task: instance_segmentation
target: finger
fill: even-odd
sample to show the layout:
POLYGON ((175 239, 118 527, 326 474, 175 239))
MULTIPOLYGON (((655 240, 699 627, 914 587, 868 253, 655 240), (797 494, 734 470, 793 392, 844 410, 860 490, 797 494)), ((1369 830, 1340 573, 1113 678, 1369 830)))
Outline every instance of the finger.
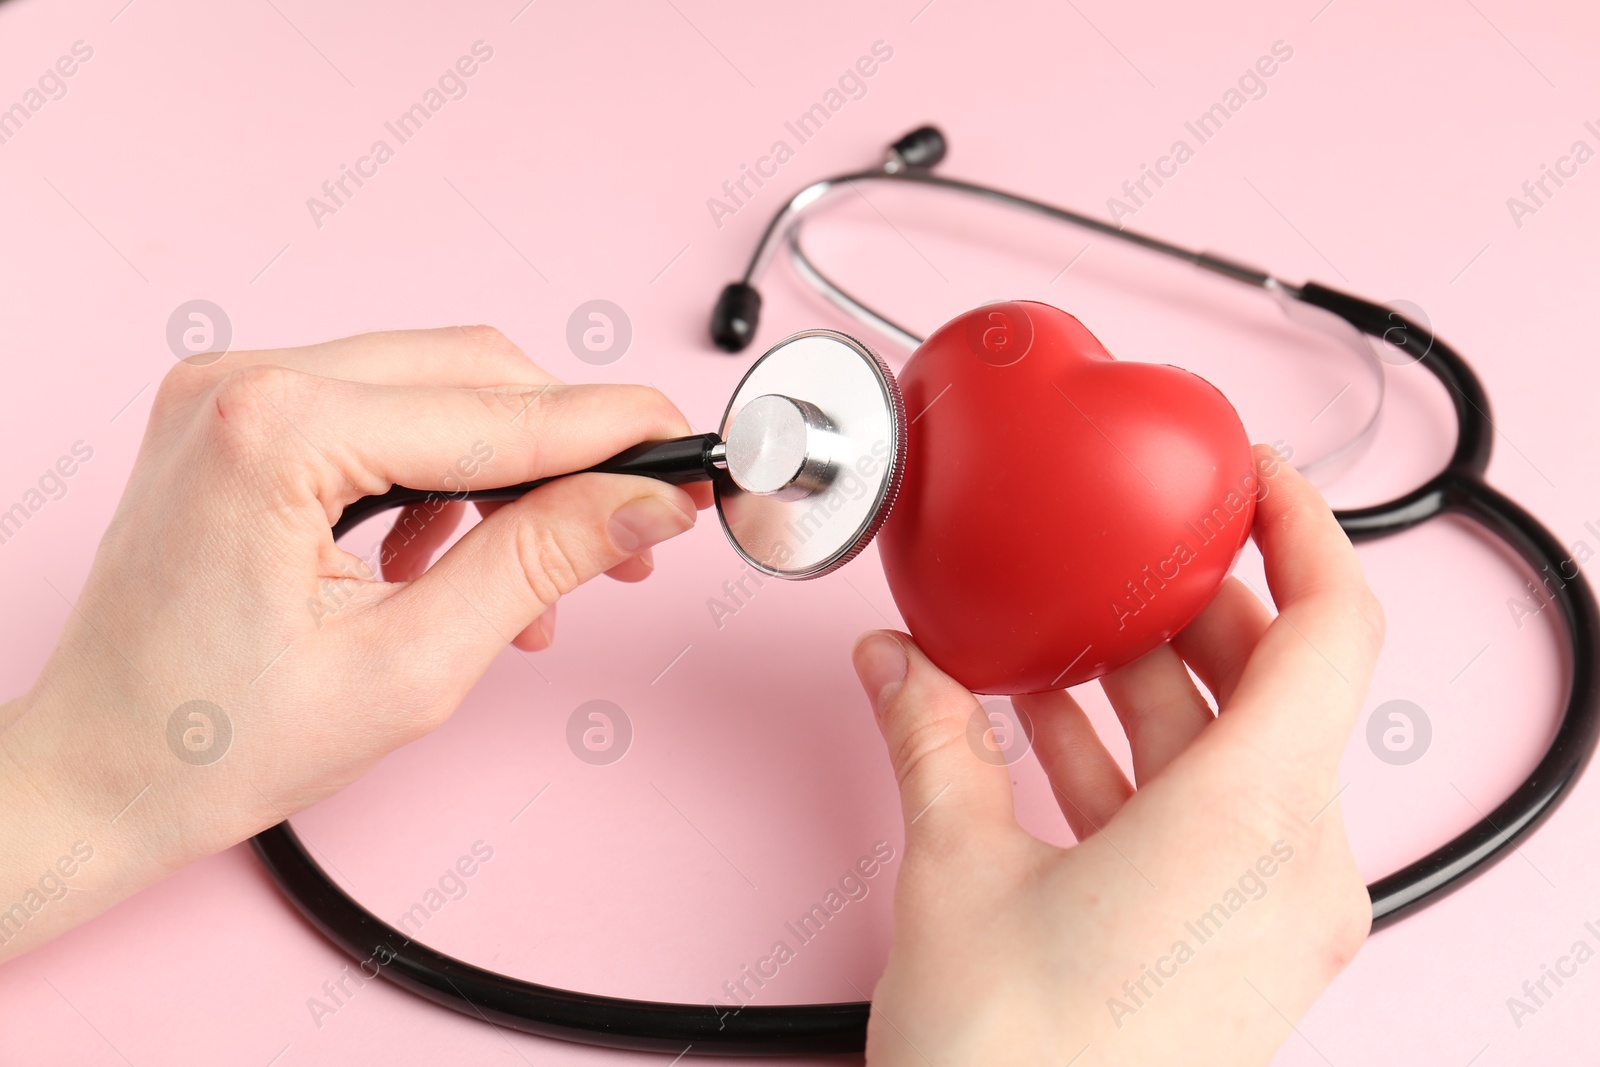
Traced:
POLYGON ((379 561, 383 579, 390 582, 404 582, 413 580, 423 572, 432 556, 450 537, 458 525, 465 508, 458 501, 440 499, 401 510, 381 543, 379 561))
MULTIPOLYGON (((705 510, 717 502, 717 498, 710 487, 710 482, 691 482, 677 487, 689 494, 695 510, 705 510)), ((505 501, 477 501, 478 514, 488 519, 505 501)))
MULTIPOLYGON (((679 485, 691 496, 698 510, 705 510, 714 504, 715 498, 712 486, 709 482, 698 482, 679 485)), ((486 517, 503 504, 503 501, 479 501, 475 505, 482 516, 486 517)))
MULTIPOLYGON (((679 488, 685 491, 693 502, 697 510, 705 510, 714 504, 715 498, 711 482, 695 482, 694 483, 680 484, 679 488)), ((483 516, 486 517, 506 502, 500 501, 479 501, 475 505, 483 516)))
POLYGON ((428 571, 375 608, 369 623, 380 631, 428 646, 428 655, 417 657, 427 664, 442 664, 444 696, 452 708, 504 647, 571 590, 653 545, 692 527, 696 510, 681 489, 652 479, 626 476, 579 475, 547 484, 502 507, 463 536, 428 571))
MULTIPOLYGON (((613 579, 630 583, 641 581, 650 576, 655 570, 653 551, 646 547, 635 556, 608 570, 606 574, 613 579)), ((483 518, 491 515, 505 503, 500 501, 481 501, 476 505, 483 518)), ((699 495, 692 490, 709 490, 709 486, 702 484, 681 487, 689 490, 698 510, 708 505, 700 503, 699 495)), ((512 642, 524 650, 535 650, 517 642, 512 642)), ((546 641, 538 647, 544 647, 550 642, 546 641)), ((538 640, 537 635, 528 640, 538 640)))
MULTIPOLYGON (((628 558, 606 572, 606 576, 611 577, 620 582, 641 582, 656 572, 656 555, 649 549, 643 549, 637 556, 628 558)), ((508 501, 477 501, 478 513, 486 519, 506 505, 508 501)), ((511 643, 525 651, 537 651, 519 638, 511 643)), ((526 640, 535 641, 541 640, 539 633, 525 632, 526 640)), ((545 637, 539 648, 549 645, 549 640, 545 637)), ((553 616, 550 624, 554 628, 555 622, 553 616)))
POLYGON ((1231 699, 1251 654, 1271 623, 1272 614, 1256 595, 1239 579, 1230 577, 1212 602, 1182 631, 1173 639, 1173 645, 1211 693, 1221 714, 1231 699))
POLYGON ((1128 737, 1137 783, 1142 787, 1188 746, 1213 719, 1211 710, 1195 686, 1180 657, 1170 644, 1164 643, 1138 659, 1105 675, 1100 682, 1128 737))
POLYGON ((520 632, 511 642, 517 648, 523 651, 541 651, 553 644, 557 620, 558 604, 551 604, 531 623, 520 632))
POLYGON ((704 510, 712 506, 716 502, 712 484, 708 482, 700 483, 692 483, 681 486, 689 494, 697 509, 704 510))
POLYGON ((968 740, 975 715, 983 715, 977 698, 934 666, 906 635, 888 631, 872 631, 859 638, 851 658, 874 710, 900 789, 908 847, 935 848, 957 844, 967 835, 1015 827, 1010 778, 1005 764, 978 758, 968 740))
POLYGON ((1012 703, 1034 723, 1033 749, 1045 772, 1060 807, 1077 840, 1082 841, 1105 825, 1133 793, 1133 788, 1076 700, 1066 690, 1012 697, 1012 703))
POLYGON ((1236 687, 1231 720, 1285 757, 1278 763, 1287 774, 1300 773, 1307 765, 1334 768, 1363 702, 1383 636, 1383 610, 1365 582, 1355 551, 1315 488, 1268 449, 1257 449, 1262 475, 1254 532, 1263 554, 1268 584, 1280 612, 1259 642, 1236 687))
POLYGON ((552 385, 481 388, 376 385, 324 378, 278 367, 256 367, 237 372, 217 385, 213 428, 220 448, 247 451, 281 477, 310 475, 310 487, 332 518, 350 501, 398 485, 453 493, 506 485, 583 469, 642 441, 683 436, 689 429, 682 415, 660 392, 642 385, 552 385))
POLYGON ((655 568, 653 552, 647 548, 636 555, 607 571, 607 576, 619 581, 631 583, 642 581, 651 575, 655 568))
POLYGON ((1370 592, 1351 542, 1316 489, 1266 445, 1257 445, 1255 450, 1259 475, 1258 515, 1252 532, 1264 556, 1267 582, 1280 612, 1292 609, 1296 602, 1332 595, 1340 596, 1346 604, 1370 592))
POLYGON ((535 364, 500 331, 490 326, 455 326, 442 328, 369 333, 296 348, 229 353, 213 366, 224 373, 238 367, 264 364, 282 366, 326 377, 369 383, 479 387, 513 384, 536 385, 558 380, 535 364))

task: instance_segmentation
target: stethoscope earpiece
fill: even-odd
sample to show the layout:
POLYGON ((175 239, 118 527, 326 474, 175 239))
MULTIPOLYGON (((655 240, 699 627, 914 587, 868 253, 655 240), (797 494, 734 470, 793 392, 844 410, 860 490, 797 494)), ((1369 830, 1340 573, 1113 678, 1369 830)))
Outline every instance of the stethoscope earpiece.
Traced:
MULTIPOLYGON (((753 340, 759 324, 763 297, 753 283, 765 260, 765 254, 785 217, 793 210, 792 206, 778 217, 768 228, 743 278, 724 286, 714 306, 710 323, 710 337, 719 349, 732 354, 743 352, 753 340)), ((948 150, 948 143, 942 131, 931 125, 925 125, 909 132, 888 146, 883 164, 873 175, 897 175, 909 172, 927 172, 944 160, 948 150)), ((812 204, 816 200, 803 191, 791 203, 812 204)), ((814 185, 818 197, 834 183, 828 180, 814 185)))
POLYGON ((742 352, 753 339, 758 326, 762 299, 755 287, 747 282, 738 280, 724 287, 713 309, 710 331, 713 342, 719 348, 731 354, 742 352))

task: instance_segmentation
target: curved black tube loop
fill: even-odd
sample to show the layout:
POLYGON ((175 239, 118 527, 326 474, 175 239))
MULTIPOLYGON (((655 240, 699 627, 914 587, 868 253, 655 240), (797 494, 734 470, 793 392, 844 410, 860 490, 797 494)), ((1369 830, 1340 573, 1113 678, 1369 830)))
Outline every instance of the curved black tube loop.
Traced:
MULTIPOLYGON (((1484 389, 1463 359, 1430 332, 1385 307, 1310 282, 1290 295, 1339 315, 1367 334, 1380 337, 1409 354, 1441 381, 1452 399, 1458 423, 1457 445, 1445 470, 1420 487, 1386 503, 1336 514, 1353 541, 1397 533, 1449 511, 1467 516, 1508 545, 1533 569, 1569 635, 1571 653, 1565 709, 1549 748, 1526 780, 1481 821, 1437 849, 1368 887, 1376 929, 1418 910, 1488 869, 1553 813, 1585 768, 1600 737, 1600 616, 1591 587, 1555 537, 1521 507, 1483 482, 1495 434, 1484 389)), ((327 877, 286 821, 257 835, 251 843, 274 880, 304 917, 347 954, 401 987, 463 1014, 529 1033, 596 1045, 667 1053, 788 1055, 859 1052, 864 1046, 869 1003, 846 1003, 718 1009, 714 1006, 637 1001, 562 990, 504 976, 444 955, 408 938, 364 909, 327 877)), ((371 513, 424 499, 429 495, 401 489, 355 503, 334 530, 336 537, 371 513)), ((525 487, 466 494, 464 499, 509 499, 525 487)))
POLYGON ((1600 615, 1592 587, 1557 539, 1523 508, 1482 481, 1491 453, 1494 431, 1485 390, 1464 359, 1429 331, 1383 306, 1309 282, 1294 294, 1303 301, 1339 315, 1364 332, 1384 339, 1412 356, 1444 384, 1455 410, 1458 427, 1457 445, 1445 470, 1416 489, 1381 505, 1335 513, 1353 541, 1389 535, 1449 511, 1467 516, 1513 550, 1533 570, 1546 602, 1556 607, 1571 649, 1564 712, 1548 748, 1526 780, 1492 811, 1453 840, 1367 887, 1372 901, 1374 930, 1388 925, 1460 887, 1483 872, 1553 814, 1587 765, 1600 738, 1600 615))

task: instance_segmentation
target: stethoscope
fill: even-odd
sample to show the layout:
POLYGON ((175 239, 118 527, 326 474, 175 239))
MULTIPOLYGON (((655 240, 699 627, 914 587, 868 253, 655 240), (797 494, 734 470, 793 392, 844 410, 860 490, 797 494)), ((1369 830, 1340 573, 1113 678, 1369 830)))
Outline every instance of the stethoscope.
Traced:
MULTIPOLYGON (((915 348, 922 340, 863 303, 819 271, 798 240, 803 217, 836 190, 862 183, 911 183, 999 202, 1195 265, 1298 306, 1323 311, 1369 338, 1381 339, 1433 373, 1451 397, 1459 432, 1445 470, 1388 503, 1336 513, 1352 541, 1388 536, 1450 512, 1471 518, 1532 566, 1564 625, 1570 648, 1567 700, 1560 724, 1538 765, 1499 806, 1457 837, 1368 887, 1376 930, 1424 907, 1491 867, 1553 813, 1570 791, 1600 739, 1600 618, 1593 591, 1557 539, 1521 507, 1483 482, 1494 432, 1483 387, 1463 359, 1428 330, 1385 306, 1308 282, 1298 287, 1228 259, 1188 250, 1038 201, 931 173, 947 151, 941 132, 925 126, 894 143, 879 167, 816 182, 794 195, 765 229, 742 278, 723 289, 712 316, 711 337, 720 348, 738 353, 754 339, 762 300, 754 285, 785 241, 799 276, 836 306, 893 341, 915 348)), ((906 413, 892 374, 870 349, 842 333, 815 329, 781 341, 758 360, 735 389, 718 432, 641 445, 591 469, 640 474, 677 483, 711 481, 723 529, 737 552, 752 566, 776 578, 811 579, 843 566, 870 542, 892 507, 906 461, 906 413), (863 490, 836 491, 844 476, 863 490)), ((253 846, 282 891, 311 924, 363 966, 414 993, 471 1017, 525 1032, 595 1045, 681 1054, 809 1054, 860 1051, 864 1046, 869 1003, 718 1007, 614 998, 542 986, 474 966, 421 945, 368 912, 330 879, 286 821, 255 836, 253 846)), ((429 499, 429 493, 399 487, 350 506, 332 531, 336 539, 376 512, 429 499)), ((513 500, 546 480, 465 494, 471 500, 513 500)))

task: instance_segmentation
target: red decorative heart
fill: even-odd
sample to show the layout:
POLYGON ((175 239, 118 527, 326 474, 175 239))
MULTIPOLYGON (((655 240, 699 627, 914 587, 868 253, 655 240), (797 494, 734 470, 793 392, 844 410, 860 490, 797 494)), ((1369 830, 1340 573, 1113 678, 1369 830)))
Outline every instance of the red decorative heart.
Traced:
POLYGON ((897 502, 878 539, 890 588, 913 636, 935 663, 976 693, 1035 693, 1077 685, 1131 661, 1175 635, 1213 598, 1235 563, 1251 528, 1258 484, 1248 438, 1230 402, 1209 382, 1174 366, 1117 362, 1075 317, 1041 302, 1011 302, 980 307, 945 324, 918 349, 899 376, 910 421, 906 473, 897 502))

